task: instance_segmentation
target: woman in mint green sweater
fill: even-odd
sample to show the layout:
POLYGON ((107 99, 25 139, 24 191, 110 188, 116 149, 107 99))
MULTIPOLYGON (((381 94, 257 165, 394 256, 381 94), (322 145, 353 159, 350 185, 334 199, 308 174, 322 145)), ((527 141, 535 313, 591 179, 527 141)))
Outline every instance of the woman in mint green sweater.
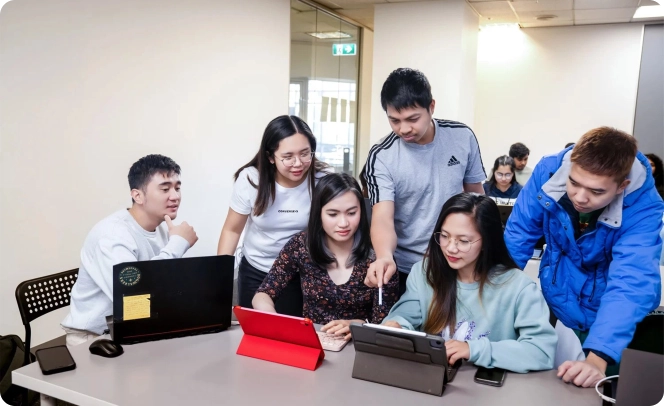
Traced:
POLYGON ((467 359, 478 366, 503 368, 511 371, 523 373, 533 370, 545 370, 553 367, 557 336, 549 321, 549 310, 541 293, 534 281, 517 268, 509 255, 505 245, 499 210, 494 201, 483 195, 461 193, 449 199, 443 207, 435 226, 423 261, 414 264, 407 280, 407 290, 382 323, 394 327, 424 331, 430 334, 441 335, 445 339, 446 350, 451 364, 460 359, 467 359))

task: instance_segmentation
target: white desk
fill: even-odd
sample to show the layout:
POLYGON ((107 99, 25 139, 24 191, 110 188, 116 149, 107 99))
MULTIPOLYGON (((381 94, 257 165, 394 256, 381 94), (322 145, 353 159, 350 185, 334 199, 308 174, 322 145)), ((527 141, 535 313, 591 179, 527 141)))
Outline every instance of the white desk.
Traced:
POLYGON ((122 356, 112 359, 91 355, 85 343, 70 350, 77 364, 77 370, 47 376, 43 376, 36 362, 13 372, 13 383, 79 405, 142 405, 269 405, 274 404, 294 406, 344 405, 419 405, 477 405, 506 406, 537 404, 541 406, 601 406, 601 401, 593 389, 582 389, 562 382, 550 371, 522 374, 508 373, 503 387, 497 388, 474 383, 473 378, 476 368, 470 364, 463 365, 455 379, 446 389, 443 398, 351 378, 355 352, 351 342, 341 353, 326 352, 326 357, 321 367, 314 372, 237 355, 236 350, 243 333, 238 325, 229 330, 221 333, 124 346, 125 352, 122 356))

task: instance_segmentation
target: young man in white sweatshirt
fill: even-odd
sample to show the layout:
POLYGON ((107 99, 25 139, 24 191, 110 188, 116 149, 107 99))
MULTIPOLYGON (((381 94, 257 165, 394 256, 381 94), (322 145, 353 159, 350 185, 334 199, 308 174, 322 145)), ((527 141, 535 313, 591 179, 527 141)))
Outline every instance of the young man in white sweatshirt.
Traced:
POLYGON ((106 328, 105 316, 112 315, 113 287, 113 266, 124 262, 179 258, 196 242, 198 238, 193 228, 185 222, 178 225, 173 225, 172 220, 176 218, 181 199, 180 167, 170 158, 160 155, 149 155, 140 159, 130 167, 128 178, 132 201, 131 208, 118 211, 96 224, 87 236, 81 251, 81 262, 77 281, 72 289, 70 312, 61 324, 67 334, 67 345, 71 346, 79 344, 103 333, 106 328))

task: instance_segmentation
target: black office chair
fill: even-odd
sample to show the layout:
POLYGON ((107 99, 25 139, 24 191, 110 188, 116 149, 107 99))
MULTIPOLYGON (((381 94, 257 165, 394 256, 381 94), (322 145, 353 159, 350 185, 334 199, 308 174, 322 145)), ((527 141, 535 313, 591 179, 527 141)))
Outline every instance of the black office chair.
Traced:
MULTIPOLYGON (((22 321, 25 328, 25 348, 24 365, 30 364, 31 344, 31 333, 30 322, 50 312, 63 307, 69 306, 70 300, 71 290, 78 276, 78 268, 71 270, 25 281, 21 283, 17 286, 15 294, 22 321)), ((54 346, 56 339, 40 345, 41 348, 48 348, 54 346)))

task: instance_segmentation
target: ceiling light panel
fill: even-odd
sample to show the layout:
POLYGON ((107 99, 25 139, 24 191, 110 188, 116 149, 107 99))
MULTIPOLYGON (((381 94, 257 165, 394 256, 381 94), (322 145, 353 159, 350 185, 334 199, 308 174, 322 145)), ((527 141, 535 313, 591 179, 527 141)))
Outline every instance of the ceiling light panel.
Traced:
POLYGON ((660 18, 664 17, 664 6, 660 5, 658 6, 642 6, 637 9, 633 16, 634 19, 653 18, 660 18))
POLYGON ((316 38, 321 39, 340 39, 351 38, 352 36, 353 35, 340 31, 325 31, 323 32, 309 32, 305 33, 316 38))

